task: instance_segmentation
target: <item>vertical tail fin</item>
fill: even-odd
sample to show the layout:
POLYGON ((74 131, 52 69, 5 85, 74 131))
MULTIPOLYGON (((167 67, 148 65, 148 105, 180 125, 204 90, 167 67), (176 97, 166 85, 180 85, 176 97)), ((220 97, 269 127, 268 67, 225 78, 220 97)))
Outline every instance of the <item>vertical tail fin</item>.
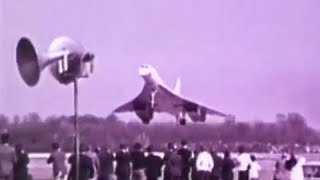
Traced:
POLYGON ((177 78, 175 86, 174 91, 176 94, 180 94, 181 92, 181 82, 180 78, 177 78))

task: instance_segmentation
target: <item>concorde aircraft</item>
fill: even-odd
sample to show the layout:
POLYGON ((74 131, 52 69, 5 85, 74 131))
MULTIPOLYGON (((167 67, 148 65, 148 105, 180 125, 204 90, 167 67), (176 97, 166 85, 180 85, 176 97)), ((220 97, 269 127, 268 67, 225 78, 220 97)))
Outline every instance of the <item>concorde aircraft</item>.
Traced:
POLYGON ((181 95, 180 92, 181 83, 179 78, 178 78, 174 89, 172 90, 165 84, 154 67, 148 64, 144 64, 139 67, 139 75, 143 78, 145 83, 143 88, 140 94, 132 100, 121 106, 115 109, 112 114, 128 112, 134 112, 141 119, 144 124, 149 124, 153 118, 155 112, 160 113, 168 113, 176 117, 177 122, 178 122, 182 125, 186 125, 186 116, 188 115, 193 122, 204 122, 208 114, 214 115, 222 117, 226 117, 227 115, 221 112, 215 110, 209 107, 191 100, 181 95))

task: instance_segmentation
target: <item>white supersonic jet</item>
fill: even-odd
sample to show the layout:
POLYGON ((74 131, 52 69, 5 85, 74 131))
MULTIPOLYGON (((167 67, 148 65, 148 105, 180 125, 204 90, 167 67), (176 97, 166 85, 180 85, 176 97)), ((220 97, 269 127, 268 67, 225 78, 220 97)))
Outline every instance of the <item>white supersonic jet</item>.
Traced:
POLYGON ((144 124, 148 124, 153 118, 154 112, 161 113, 168 113, 176 117, 177 122, 178 122, 182 125, 186 125, 186 115, 188 115, 193 122, 205 122, 207 114, 216 115, 222 117, 226 117, 227 115, 202 104, 192 101, 185 97, 180 94, 181 81, 178 78, 174 90, 171 90, 163 81, 160 77, 156 69, 150 65, 144 64, 139 67, 139 75, 144 79, 145 83, 143 89, 139 95, 129 102, 115 109, 113 112, 114 113, 134 112, 140 118, 144 124))

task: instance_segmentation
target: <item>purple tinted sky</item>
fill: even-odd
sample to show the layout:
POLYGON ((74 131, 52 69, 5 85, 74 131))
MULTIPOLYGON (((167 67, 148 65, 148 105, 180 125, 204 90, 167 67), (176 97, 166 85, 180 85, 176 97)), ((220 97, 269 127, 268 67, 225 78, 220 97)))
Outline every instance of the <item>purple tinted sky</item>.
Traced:
POLYGON ((54 114, 72 114, 72 86, 59 86, 46 70, 36 88, 30 88, 23 84, 18 74, 14 57, 16 43, 21 36, 26 35, 33 40, 39 51, 45 50, 53 38, 59 35, 67 35, 81 42, 89 49, 96 53, 96 70, 94 75, 81 83, 80 96, 80 113, 92 113, 98 115, 108 115, 112 109, 136 96, 142 88, 143 82, 137 73, 138 66, 143 63, 153 64, 171 88, 179 75, 182 81, 182 94, 215 107, 219 110, 234 114, 241 120, 261 119, 270 121, 274 119, 274 113, 296 111, 305 115, 311 123, 315 123, 320 115, 320 82, 319 78, 320 66, 320 0, 267 0, 263 1, 245 0, 216 1, 212 0, 110 0, 73 1, 57 0, 53 1, 33 0, 24 1, 10 0, 1 0, 1 41, 0 68, 2 74, 0 80, 1 94, 0 111, 9 115, 22 114, 33 111, 39 112, 43 116, 54 114))

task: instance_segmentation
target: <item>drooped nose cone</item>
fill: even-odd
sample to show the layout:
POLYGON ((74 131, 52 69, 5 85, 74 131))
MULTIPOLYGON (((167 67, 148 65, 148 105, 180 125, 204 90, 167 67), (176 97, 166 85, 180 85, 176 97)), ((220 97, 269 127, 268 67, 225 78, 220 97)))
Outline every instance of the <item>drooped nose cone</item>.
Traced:
POLYGON ((139 67, 139 75, 141 76, 145 76, 150 75, 151 71, 149 67, 147 65, 143 65, 139 67))

